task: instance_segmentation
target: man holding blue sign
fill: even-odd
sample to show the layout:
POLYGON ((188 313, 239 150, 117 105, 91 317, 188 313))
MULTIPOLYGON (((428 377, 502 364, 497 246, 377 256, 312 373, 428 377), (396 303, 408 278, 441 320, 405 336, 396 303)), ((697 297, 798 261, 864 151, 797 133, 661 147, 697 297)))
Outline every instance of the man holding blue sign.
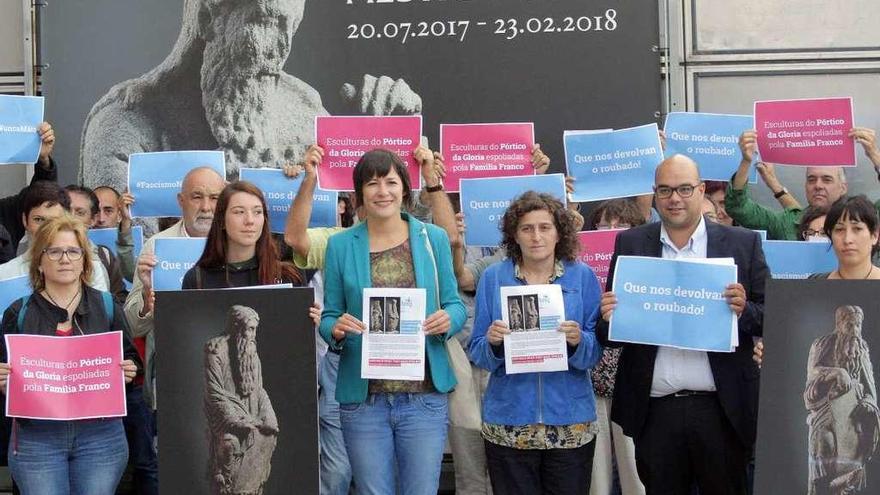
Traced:
POLYGON ((156 234, 145 243, 137 262, 136 275, 132 289, 126 301, 124 309, 134 337, 147 337, 145 376, 145 391, 149 393, 147 399, 155 409, 153 382, 155 347, 153 317, 153 303, 152 272, 158 261, 155 255, 155 239, 171 237, 207 237, 212 222, 217 200, 225 184, 225 179, 212 167, 199 167, 189 171, 183 179, 182 186, 177 198, 182 217, 176 224, 156 234))
POLYGON ((608 342, 609 321, 613 318, 618 296, 608 291, 602 297, 602 315, 597 326, 597 334, 604 345, 622 347, 610 418, 634 439, 639 476, 649 493, 689 494, 694 483, 702 494, 745 495, 747 488, 746 469, 756 434, 758 387, 758 369, 751 359, 752 337, 762 335, 764 284, 769 275, 758 233, 707 222, 702 218, 701 209, 705 189, 696 162, 679 154, 662 161, 655 173, 655 198, 661 221, 621 232, 617 239, 608 277, 610 289, 618 256, 642 256, 670 259, 703 258, 734 258, 739 283, 728 285, 722 294, 737 317, 740 345, 732 352, 709 352, 635 344, 608 342))

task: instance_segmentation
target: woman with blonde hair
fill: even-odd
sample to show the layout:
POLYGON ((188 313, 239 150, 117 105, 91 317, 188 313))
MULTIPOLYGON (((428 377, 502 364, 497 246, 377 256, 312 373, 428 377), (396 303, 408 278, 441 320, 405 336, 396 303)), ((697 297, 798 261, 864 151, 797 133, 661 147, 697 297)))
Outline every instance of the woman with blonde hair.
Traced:
MULTIPOLYGON (((29 250, 29 277, 34 293, 12 303, 2 316, 2 334, 31 334, 63 337, 122 331, 124 359, 120 365, 126 383, 130 383, 140 369, 140 361, 121 309, 108 293, 91 288, 88 284, 92 269, 92 258, 84 225, 67 213, 41 226, 32 240, 29 250)), ((9 451, 9 464, 13 479, 25 494, 66 494, 113 495, 129 458, 122 418, 99 418, 86 420, 50 420, 14 419, 9 451)), ((10 366, 4 340, 0 345, 0 389, 5 395, 10 366)))

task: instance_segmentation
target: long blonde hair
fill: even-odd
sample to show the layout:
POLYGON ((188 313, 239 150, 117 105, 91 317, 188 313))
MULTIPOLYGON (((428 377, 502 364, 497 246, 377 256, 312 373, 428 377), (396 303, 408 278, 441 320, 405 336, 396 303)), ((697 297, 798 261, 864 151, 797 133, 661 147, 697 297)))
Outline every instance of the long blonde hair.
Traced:
POLYGON ((28 252, 28 257, 30 261, 29 272, 30 281, 35 293, 45 289, 45 281, 39 265, 43 255, 43 250, 50 246, 59 232, 66 231, 74 233, 79 247, 83 249, 82 263, 83 267, 80 277, 81 283, 88 284, 91 279, 93 269, 92 262, 93 258, 90 249, 90 243, 87 236, 85 226, 80 220, 65 212, 60 216, 48 221, 39 227, 31 242, 28 252))

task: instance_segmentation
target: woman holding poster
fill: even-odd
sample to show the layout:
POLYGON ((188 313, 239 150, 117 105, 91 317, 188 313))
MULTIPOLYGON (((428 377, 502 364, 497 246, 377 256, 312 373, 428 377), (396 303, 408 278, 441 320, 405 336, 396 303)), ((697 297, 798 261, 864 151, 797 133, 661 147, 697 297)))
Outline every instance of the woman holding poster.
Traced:
POLYGON ((506 250, 507 259, 490 266, 481 278, 477 289, 475 318, 469 351, 472 362, 492 372, 483 401, 483 435, 493 492, 497 495, 516 493, 585 493, 589 490, 596 431, 596 412, 594 394, 589 371, 598 361, 603 352, 594 334, 594 321, 598 312, 601 290, 596 276, 590 268, 576 260, 579 248, 573 217, 561 202, 549 195, 527 192, 511 203, 502 220, 502 247, 506 250), (538 286, 554 283, 562 288, 564 315, 556 330, 565 334, 568 370, 512 374, 506 369, 504 340, 512 331, 502 318, 501 288, 513 286, 538 286))
POLYGON ((304 277, 291 263, 279 261, 278 249, 271 236, 266 204, 263 192, 249 181, 236 181, 227 185, 219 196, 203 253, 194 267, 187 271, 182 282, 182 289, 204 289, 284 284, 303 285, 304 277))
MULTIPOLYGON (((407 169, 397 154, 377 148, 362 155, 353 172, 356 203, 364 208, 365 221, 330 238, 326 252, 324 305, 320 333, 333 350, 341 353, 336 392, 345 442, 358 493, 381 495, 392 493, 427 494, 437 492, 447 429, 447 395, 457 383, 446 350, 446 340, 460 330, 466 318, 465 309, 459 298, 453 270, 449 239, 441 228, 423 223, 404 212, 413 199, 407 169), (371 316, 363 313, 363 289, 370 288, 421 288, 426 290, 426 317, 421 327, 425 335, 426 368, 423 381, 363 379, 361 373, 362 333, 368 330, 363 321, 371 316)), ((433 160, 431 152, 424 147, 415 151, 417 161, 433 160)))
MULTIPOLYGON (((140 360, 131 339, 123 312, 110 298, 86 285, 91 276, 92 256, 83 223, 66 214, 45 223, 36 233, 29 250, 30 265, 29 276, 34 293, 13 303, 3 314, 2 334, 34 334, 65 337, 94 334, 122 330, 124 359, 121 364, 126 383, 131 382, 140 367, 140 360), (109 301, 113 308, 104 306, 109 301)), ((128 459, 128 447, 121 417, 89 420, 56 420, 16 419, 13 423, 9 449, 9 464, 13 479, 24 494, 62 493, 112 495, 115 491, 128 459)), ((9 370, 6 345, 1 343, 0 351, 0 386, 5 394, 9 370)))

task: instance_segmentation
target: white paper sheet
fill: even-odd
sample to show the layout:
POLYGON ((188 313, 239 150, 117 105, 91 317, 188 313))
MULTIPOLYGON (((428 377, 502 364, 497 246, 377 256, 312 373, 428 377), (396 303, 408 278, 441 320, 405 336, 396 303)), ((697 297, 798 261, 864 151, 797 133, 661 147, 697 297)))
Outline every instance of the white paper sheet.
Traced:
POLYGON ((361 377, 367 379, 412 380, 419 381, 424 380, 425 366, 425 336, 423 330, 423 323, 426 317, 426 289, 378 288, 364 288, 363 293, 363 321, 368 326, 362 337, 361 377))
POLYGON ((502 308, 502 319, 513 332, 504 338, 505 367, 507 374, 538 372, 563 371, 568 369, 567 346, 564 333, 558 331, 559 324, 565 320, 564 306, 561 285, 550 284, 504 287, 500 287, 500 297, 502 308))

